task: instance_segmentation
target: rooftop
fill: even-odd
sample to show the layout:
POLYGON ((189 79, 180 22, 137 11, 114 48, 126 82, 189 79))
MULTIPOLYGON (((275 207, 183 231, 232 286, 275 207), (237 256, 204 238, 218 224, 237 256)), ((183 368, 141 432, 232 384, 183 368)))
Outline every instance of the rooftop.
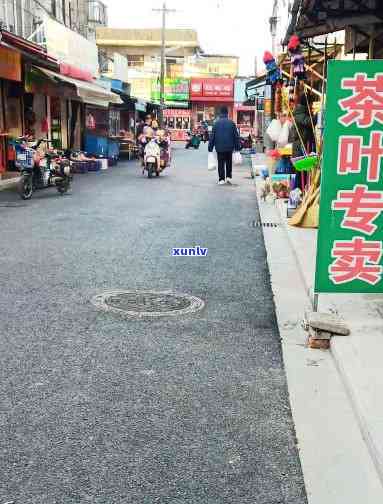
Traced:
MULTIPOLYGON (((113 46, 156 47, 161 46, 161 29, 123 29, 105 28, 103 27, 96 30, 96 41, 99 46, 113 46)), ((189 29, 166 29, 166 46, 177 46, 184 47, 199 48, 198 34, 195 30, 189 29)))
POLYGON ((361 26, 371 24, 382 25, 382 13, 381 0, 344 0, 341 2, 338 0, 294 0, 290 14, 290 23, 283 44, 287 45, 290 36, 295 33, 299 36, 305 38, 311 38, 319 35, 323 35, 343 30, 348 26, 361 26))
POLYGON ((219 58, 230 59, 239 59, 239 56, 233 55, 215 54, 202 53, 201 56, 201 57, 206 58, 214 58, 221 59, 219 58))

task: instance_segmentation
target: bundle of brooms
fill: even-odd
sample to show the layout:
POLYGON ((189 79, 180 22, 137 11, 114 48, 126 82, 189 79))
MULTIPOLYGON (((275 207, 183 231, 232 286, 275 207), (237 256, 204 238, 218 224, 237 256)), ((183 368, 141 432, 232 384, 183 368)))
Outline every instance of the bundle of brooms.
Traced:
MULTIPOLYGON (((311 184, 304 196, 301 204, 292 217, 288 219, 288 224, 292 226, 307 228, 318 228, 319 224, 319 209, 320 189, 321 167, 323 144, 323 142, 319 148, 318 142, 316 140, 316 151, 319 153, 317 157, 318 161, 316 166, 312 171, 311 184)), ((289 112, 298 134, 302 149, 306 157, 308 156, 305 146, 292 112, 289 106, 289 112)), ((305 90, 306 98, 310 115, 312 129, 315 137, 315 130, 314 123, 306 92, 305 90)))
POLYGON ((321 173, 320 168, 318 165, 313 172, 311 184, 303 199, 301 204, 292 217, 288 219, 288 224, 292 226, 307 228, 317 228, 319 223, 319 210, 320 188, 320 181, 321 173))

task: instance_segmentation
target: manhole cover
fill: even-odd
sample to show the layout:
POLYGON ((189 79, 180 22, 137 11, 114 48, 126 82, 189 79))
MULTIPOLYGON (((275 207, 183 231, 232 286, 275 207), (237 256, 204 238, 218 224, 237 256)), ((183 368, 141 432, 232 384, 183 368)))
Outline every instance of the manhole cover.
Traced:
POLYGON ((190 314, 202 310, 204 306, 204 302, 199 298, 185 294, 176 293, 169 291, 162 292, 152 291, 108 291, 94 297, 91 301, 96 307, 105 311, 114 312, 136 318, 150 318, 165 317, 190 314))

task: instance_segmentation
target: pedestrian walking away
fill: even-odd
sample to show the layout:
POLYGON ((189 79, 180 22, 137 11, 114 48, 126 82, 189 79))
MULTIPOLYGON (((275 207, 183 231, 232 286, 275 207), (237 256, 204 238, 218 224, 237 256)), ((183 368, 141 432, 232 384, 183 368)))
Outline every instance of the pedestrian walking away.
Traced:
POLYGON ((232 180, 232 161, 233 151, 240 151, 240 138, 236 124, 228 118, 228 107, 222 107, 220 113, 220 117, 215 123, 210 137, 208 150, 211 152, 216 148, 218 163, 218 171, 219 179, 218 184, 222 185, 226 182, 231 185, 232 180))

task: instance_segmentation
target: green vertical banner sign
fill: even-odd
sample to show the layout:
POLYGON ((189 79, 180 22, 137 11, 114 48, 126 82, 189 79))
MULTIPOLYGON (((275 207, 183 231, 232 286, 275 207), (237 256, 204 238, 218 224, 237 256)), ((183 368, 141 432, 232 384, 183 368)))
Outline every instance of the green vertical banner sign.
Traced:
POLYGON ((369 61, 329 61, 328 68, 327 95, 325 121, 324 146, 321 187, 319 228, 316 267, 315 293, 383 293, 383 72, 383 61, 369 61))

